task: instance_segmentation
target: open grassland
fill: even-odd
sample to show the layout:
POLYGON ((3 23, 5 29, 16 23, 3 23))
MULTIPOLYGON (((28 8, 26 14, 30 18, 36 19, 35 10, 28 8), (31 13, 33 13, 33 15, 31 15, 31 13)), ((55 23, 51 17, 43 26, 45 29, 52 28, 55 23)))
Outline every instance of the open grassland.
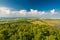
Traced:
POLYGON ((60 24, 60 20, 58 19, 47 19, 45 20, 47 23, 56 24, 60 24))
POLYGON ((60 20, 57 20, 57 19, 12 19, 12 20, 5 20, 5 21, 0 21, 0 40, 60 40, 60 28, 59 27, 60 27, 60 20), (59 25, 56 25, 56 24, 59 24, 59 25), (59 26, 59 27, 58 26, 59 26))

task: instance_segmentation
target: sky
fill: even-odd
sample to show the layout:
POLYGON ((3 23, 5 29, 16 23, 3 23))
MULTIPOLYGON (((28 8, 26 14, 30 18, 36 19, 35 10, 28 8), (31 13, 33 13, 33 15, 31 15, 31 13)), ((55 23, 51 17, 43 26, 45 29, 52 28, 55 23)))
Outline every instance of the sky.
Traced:
POLYGON ((0 17, 34 17, 47 18, 55 18, 58 19, 56 18, 60 19, 60 0, 0 0, 0 17))

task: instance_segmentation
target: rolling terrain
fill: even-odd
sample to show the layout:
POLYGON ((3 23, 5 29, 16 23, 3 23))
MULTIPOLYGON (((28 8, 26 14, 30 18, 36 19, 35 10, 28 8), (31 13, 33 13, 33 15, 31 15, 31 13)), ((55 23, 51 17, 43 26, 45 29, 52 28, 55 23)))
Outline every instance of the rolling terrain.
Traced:
POLYGON ((7 19, 4 21, 0 21, 0 40, 60 40, 60 27, 59 29, 60 25, 60 20, 56 19, 29 19, 19 18, 15 18, 17 19, 13 19, 9 20, 7 19))

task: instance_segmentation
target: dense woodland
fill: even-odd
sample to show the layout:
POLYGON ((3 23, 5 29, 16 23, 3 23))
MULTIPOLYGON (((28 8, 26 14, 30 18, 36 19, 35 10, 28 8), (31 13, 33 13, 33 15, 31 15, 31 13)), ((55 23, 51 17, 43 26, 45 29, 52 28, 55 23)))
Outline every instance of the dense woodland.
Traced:
POLYGON ((60 28, 53 26, 49 24, 48 24, 45 22, 41 20, 37 20, 33 19, 35 20, 29 19, 23 19, 25 20, 20 19, 22 20, 17 20, 10 22, 12 21, 7 22, 9 21, 5 21, 8 23, 0 23, 0 40, 60 40, 60 28), (40 26, 38 22, 38 24, 34 24, 31 22, 35 21, 33 22, 38 21, 42 22, 40 24, 40 26))

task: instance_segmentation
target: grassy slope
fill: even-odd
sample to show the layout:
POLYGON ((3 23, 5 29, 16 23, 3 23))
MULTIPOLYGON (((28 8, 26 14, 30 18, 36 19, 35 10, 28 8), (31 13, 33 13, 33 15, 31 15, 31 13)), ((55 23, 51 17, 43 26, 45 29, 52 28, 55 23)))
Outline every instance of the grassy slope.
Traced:
POLYGON ((1 31, 0 31, 0 40, 2 40, 4 36, 4 39, 7 38, 6 40, 9 40, 10 39, 10 40, 17 40, 17 37, 19 37, 20 40, 30 40, 31 38, 34 38, 32 40, 39 40, 40 39, 40 40, 44 40, 45 38, 46 40, 54 40, 55 38, 57 38, 56 40, 58 39, 59 40, 60 39, 59 37, 60 37, 59 35, 60 35, 59 29, 60 30, 60 28, 54 26, 55 23, 58 23, 59 24, 60 21, 59 20, 48 20, 49 19, 39 20, 39 19, 30 19, 28 20, 28 19, 15 19, 15 20, 11 20, 11 21, 5 21, 8 22, 6 23, 5 22, 2 25, 0 25, 0 29, 1 31), (7 33, 7 34, 4 34, 3 32, 7 33), (9 37, 8 39, 7 37, 9 37), (59 21, 57 22, 57 21, 59 21), (56 34, 58 34, 56 35, 56 34), (10 35, 8 36, 8 35, 10 35), (18 36, 16 37, 16 36, 18 36), (22 37, 22 36, 24 36, 22 37), (41 37, 43 37, 41 38, 41 37), (22 39, 22 38, 24 38, 22 39), (52 21, 52 22, 51 21, 52 21), (1 33, 2 33, 2 34, 1 33), (3 35, 3 36, 2 35, 3 35))

